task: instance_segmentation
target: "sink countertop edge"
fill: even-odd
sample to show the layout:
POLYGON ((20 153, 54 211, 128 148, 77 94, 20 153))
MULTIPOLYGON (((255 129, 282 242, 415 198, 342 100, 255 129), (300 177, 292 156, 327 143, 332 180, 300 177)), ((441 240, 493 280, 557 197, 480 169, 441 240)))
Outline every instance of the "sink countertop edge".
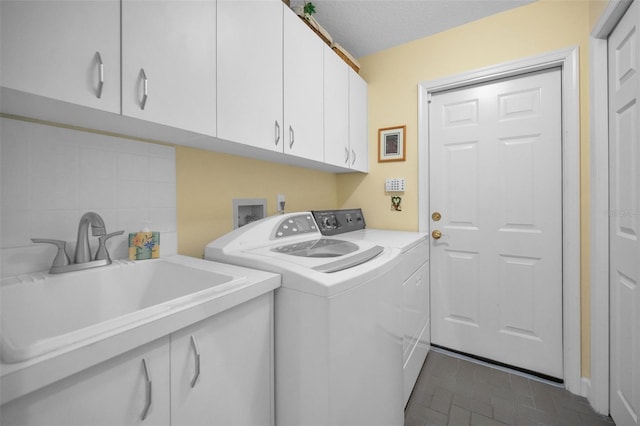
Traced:
POLYGON ((178 255, 161 258, 167 261, 234 276, 247 278, 244 282, 223 295, 198 303, 192 304, 167 315, 106 337, 99 337, 94 341, 82 342, 63 349, 56 350, 19 363, 0 363, 0 372, 1 382, 0 389, 1 405, 79 372, 184 328, 245 302, 277 289, 282 284, 280 275, 248 268, 178 255))

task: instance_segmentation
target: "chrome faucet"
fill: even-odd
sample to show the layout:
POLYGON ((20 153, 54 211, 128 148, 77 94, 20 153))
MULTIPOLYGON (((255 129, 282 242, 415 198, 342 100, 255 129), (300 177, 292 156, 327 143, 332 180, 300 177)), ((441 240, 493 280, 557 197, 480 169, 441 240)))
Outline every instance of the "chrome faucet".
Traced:
POLYGON ((78 228, 74 259, 74 263, 79 264, 91 261, 91 256, 88 231, 89 225, 91 225, 92 233, 93 236, 101 236, 106 234, 105 225, 103 220, 96 212, 87 212, 81 217, 78 228))
POLYGON ((87 212, 81 218, 78 227, 77 239, 74 257, 74 263, 71 262, 66 252, 66 241, 49 239, 44 239, 32 238, 33 243, 47 243, 57 245, 58 251, 49 272, 52 274, 75 271, 85 269, 108 265, 111 264, 111 259, 106 248, 106 240, 114 236, 122 234, 123 230, 107 234, 105 225, 103 220, 96 212, 87 212), (89 226, 91 226, 93 236, 99 236, 99 246, 96 252, 95 258, 92 258, 89 242, 89 226))

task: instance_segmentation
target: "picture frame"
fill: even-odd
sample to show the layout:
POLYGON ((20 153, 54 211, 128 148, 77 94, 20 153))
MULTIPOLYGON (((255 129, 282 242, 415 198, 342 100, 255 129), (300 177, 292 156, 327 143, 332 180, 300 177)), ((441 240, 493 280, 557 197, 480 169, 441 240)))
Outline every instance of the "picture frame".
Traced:
POLYGON ((379 128, 378 153, 378 162, 382 162, 405 161, 406 157, 405 145, 405 139, 406 125, 398 126, 383 128, 379 128))

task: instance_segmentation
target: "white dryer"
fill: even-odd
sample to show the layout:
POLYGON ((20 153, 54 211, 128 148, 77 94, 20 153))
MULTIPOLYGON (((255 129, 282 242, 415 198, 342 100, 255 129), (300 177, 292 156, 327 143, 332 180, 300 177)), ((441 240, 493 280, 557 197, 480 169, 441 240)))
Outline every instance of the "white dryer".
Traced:
MULTIPOLYGON (((275 416, 277 425, 402 425, 404 420, 403 386, 402 282, 396 273, 400 250, 362 241, 357 242, 340 239, 339 235, 323 236, 310 211, 269 217, 242 227, 209 244, 204 251, 206 259, 280 273, 283 285, 275 292, 275 416)), ((347 231, 362 228, 365 223, 352 222, 344 227, 347 231)))

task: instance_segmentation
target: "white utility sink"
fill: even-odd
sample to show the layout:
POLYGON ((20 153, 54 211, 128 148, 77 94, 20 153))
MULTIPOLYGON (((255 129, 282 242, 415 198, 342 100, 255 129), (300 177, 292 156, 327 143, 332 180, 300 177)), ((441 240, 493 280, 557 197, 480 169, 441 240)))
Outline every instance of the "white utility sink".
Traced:
POLYGON ((105 267, 54 275, 39 273, 3 279, 0 287, 1 313, 1 354, 3 363, 14 363, 28 360, 55 350, 84 343, 89 344, 101 338, 133 327, 137 327, 199 303, 212 299, 229 290, 229 286, 241 285, 246 281, 245 277, 216 272, 214 267, 197 267, 178 258, 158 259, 133 262, 115 260, 113 264, 105 267))

